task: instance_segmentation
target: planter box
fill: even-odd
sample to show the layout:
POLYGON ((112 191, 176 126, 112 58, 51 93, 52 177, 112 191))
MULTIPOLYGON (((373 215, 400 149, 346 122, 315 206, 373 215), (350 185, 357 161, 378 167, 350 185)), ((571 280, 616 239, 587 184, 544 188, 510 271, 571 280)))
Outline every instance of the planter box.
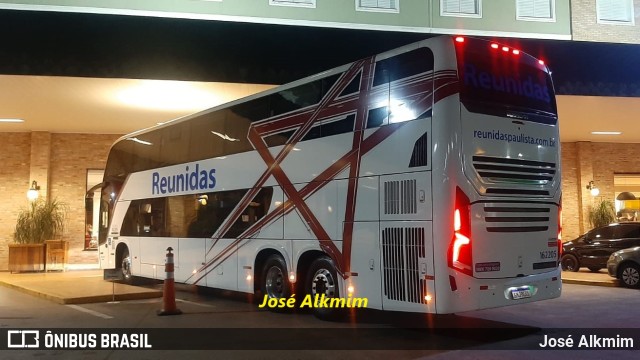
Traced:
POLYGON ((9 271, 12 272, 41 271, 45 271, 45 244, 9 244, 9 271))
POLYGON ((58 240, 45 240, 46 250, 46 271, 55 270, 59 270, 64 271, 66 267, 68 255, 68 241, 58 240))

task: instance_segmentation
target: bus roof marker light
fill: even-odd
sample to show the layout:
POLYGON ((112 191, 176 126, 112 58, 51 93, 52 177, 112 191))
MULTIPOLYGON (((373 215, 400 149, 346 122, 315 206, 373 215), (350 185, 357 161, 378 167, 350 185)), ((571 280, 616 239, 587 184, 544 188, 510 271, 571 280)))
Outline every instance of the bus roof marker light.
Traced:
POLYGON ((456 38, 455 36, 455 41, 459 43, 463 43, 465 39, 463 39, 465 38, 461 36, 457 36, 456 38))
POLYGON ((503 46, 502 49, 504 52, 508 52, 509 50, 510 49, 506 46, 503 46))
POLYGON ((513 49, 512 52, 514 55, 519 55, 520 53, 520 51, 516 49, 513 49))
POLYGON ((539 61, 538 59, 538 63, 541 65, 545 65, 545 62, 544 61, 540 59, 539 61))
POLYGON ((496 49, 500 48, 499 47, 499 45, 495 43, 492 43, 491 46, 491 48, 496 49))

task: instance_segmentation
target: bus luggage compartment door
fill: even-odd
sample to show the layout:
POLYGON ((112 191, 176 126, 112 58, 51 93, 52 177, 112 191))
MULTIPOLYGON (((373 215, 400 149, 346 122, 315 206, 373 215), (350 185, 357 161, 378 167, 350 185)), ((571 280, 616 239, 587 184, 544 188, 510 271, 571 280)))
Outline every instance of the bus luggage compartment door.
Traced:
POLYGON ((433 254, 432 221, 398 221, 396 222, 381 222, 380 229, 382 288, 383 310, 390 310, 424 312, 435 312, 434 292, 433 281, 434 277, 433 254))

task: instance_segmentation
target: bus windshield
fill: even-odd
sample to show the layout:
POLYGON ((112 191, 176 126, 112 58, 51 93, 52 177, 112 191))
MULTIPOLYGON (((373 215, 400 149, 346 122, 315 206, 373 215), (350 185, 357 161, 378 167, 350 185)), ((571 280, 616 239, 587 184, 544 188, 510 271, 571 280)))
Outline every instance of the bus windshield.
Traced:
POLYGON ((99 245, 105 244, 109 233, 109 226, 112 216, 115 204, 115 201, 122 185, 121 181, 112 180, 110 181, 106 181, 102 183, 102 187, 100 205, 99 228, 99 245))
POLYGON ((457 43, 457 51, 461 101, 469 111, 497 115, 555 125, 557 121, 557 110, 551 77, 545 65, 539 63, 536 59, 515 49, 494 43, 476 40, 457 43))

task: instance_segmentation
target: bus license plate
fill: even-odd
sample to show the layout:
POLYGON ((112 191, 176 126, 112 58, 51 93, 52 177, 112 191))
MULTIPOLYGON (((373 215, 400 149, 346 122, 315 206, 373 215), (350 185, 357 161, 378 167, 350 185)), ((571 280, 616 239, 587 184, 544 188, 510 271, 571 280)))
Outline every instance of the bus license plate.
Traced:
POLYGON ((511 291, 512 298, 515 300, 527 298, 529 298, 531 297, 531 293, 529 289, 516 289, 511 291))

